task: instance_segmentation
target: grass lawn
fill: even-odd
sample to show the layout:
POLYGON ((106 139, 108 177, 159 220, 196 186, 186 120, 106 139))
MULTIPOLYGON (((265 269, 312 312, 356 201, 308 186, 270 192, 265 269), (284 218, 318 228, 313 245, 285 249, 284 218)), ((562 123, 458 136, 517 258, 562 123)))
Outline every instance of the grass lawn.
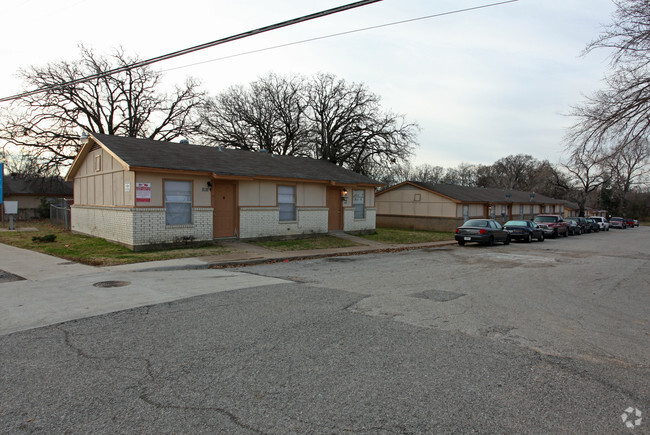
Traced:
MULTIPOLYGON (((141 252, 133 252, 123 246, 98 238, 74 234, 64 231, 61 227, 53 226, 47 221, 34 221, 30 220, 13 222, 16 230, 23 228, 36 228, 38 231, 0 231, 0 243, 36 251, 85 264, 103 266, 142 262, 160 260, 224 254, 230 252, 227 248, 213 244, 184 248, 180 248, 141 252), (49 235, 57 236, 54 242, 43 242, 33 241, 34 237, 45 238, 49 235)), ((6 221, 0 227, 7 230, 9 225, 6 221)))
POLYGON ((437 241, 454 240, 454 234, 449 232, 436 232, 420 230, 413 230, 393 228, 377 228, 375 234, 369 235, 362 235, 361 237, 382 243, 393 244, 410 244, 437 241))
POLYGON ((333 248, 337 248, 354 246, 358 246, 360 244, 333 236, 314 236, 314 237, 294 239, 248 242, 268 249, 279 251, 286 251, 307 250, 333 248))

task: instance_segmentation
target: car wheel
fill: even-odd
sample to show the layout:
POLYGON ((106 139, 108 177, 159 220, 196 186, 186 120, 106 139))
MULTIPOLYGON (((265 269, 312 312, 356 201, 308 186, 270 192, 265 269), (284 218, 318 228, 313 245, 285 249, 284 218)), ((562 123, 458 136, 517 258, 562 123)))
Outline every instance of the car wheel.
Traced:
POLYGON ((531 235, 529 234, 527 234, 524 240, 527 243, 531 243, 532 239, 531 235))
POLYGON ((543 232, 542 232, 538 238, 537 237, 538 242, 543 242, 545 240, 543 232))
POLYGON ((465 241, 461 240, 459 240, 457 241, 459 246, 463 246, 465 245, 465 241))
POLYGON ((493 246, 494 244, 494 237, 492 236, 491 235, 487 243, 488 246, 493 246))
POLYGON ((506 238, 503 243, 505 244, 503 245, 509 245, 511 240, 509 235, 507 236, 506 237, 506 238))
POLYGON ((551 238, 554 239, 556 239, 558 236, 558 231, 556 228, 553 233, 551 238))

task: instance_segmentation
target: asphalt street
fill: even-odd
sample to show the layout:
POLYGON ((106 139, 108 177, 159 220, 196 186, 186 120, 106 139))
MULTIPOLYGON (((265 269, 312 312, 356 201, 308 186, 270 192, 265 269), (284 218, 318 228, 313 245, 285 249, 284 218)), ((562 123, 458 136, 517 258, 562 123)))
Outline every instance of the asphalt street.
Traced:
MULTIPOLYGON (((392 253, 336 257, 211 271, 186 271, 175 285, 191 287, 193 280, 213 271, 259 278, 242 287, 75 320, 0 336, 0 432, 58 432, 381 433, 499 432, 517 433, 650 433, 650 324, 650 227, 528 243, 489 247, 451 247, 392 253)), ((159 272, 160 283, 180 272, 159 272)))

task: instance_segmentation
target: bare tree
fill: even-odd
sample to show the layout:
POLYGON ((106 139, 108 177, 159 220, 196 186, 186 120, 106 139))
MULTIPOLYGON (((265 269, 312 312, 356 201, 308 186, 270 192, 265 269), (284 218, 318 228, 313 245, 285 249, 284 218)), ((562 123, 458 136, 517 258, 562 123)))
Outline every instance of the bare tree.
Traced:
POLYGON ((635 140, 626 146, 615 147, 605 162, 610 172, 614 188, 619 197, 619 213, 624 217, 627 212, 627 197, 632 188, 636 186, 641 186, 647 183, 650 175, 650 146, 648 140, 635 140))
POLYGON ((303 155, 326 160, 358 172, 370 175, 382 173, 381 169, 406 161, 411 154, 418 129, 416 124, 406 122, 403 116, 384 111, 381 106, 379 97, 360 84, 350 84, 329 74, 321 74, 308 81, 301 77, 279 77, 273 74, 254 82, 247 88, 240 86, 231 88, 210 101, 203 111, 203 136, 217 143, 236 148, 255 150, 263 149, 278 154, 303 155))
POLYGON ((262 150, 281 155, 308 155, 307 146, 307 125, 305 111, 306 86, 302 77, 296 76, 287 78, 271 74, 250 84, 249 88, 234 86, 208 101, 201 112, 202 124, 202 136, 211 143, 229 147, 250 150, 262 150))
POLYGON ((418 128, 416 124, 406 122, 403 116, 383 111, 378 96, 372 93, 362 84, 350 84, 330 74, 319 74, 314 79, 310 88, 307 104, 309 108, 309 118, 312 123, 310 131, 316 157, 347 167, 355 172, 368 173, 367 168, 373 165, 389 165, 406 160, 410 157, 418 128))
POLYGON ((498 160, 493 164, 489 166, 484 166, 478 169, 478 185, 489 187, 498 187, 506 189, 529 190, 535 179, 535 173, 539 162, 530 155, 519 154, 517 155, 510 155, 504 158, 498 160))
POLYGON ((0 161, 3 161, 5 172, 11 174, 20 174, 32 177, 55 177, 61 175, 57 167, 49 167, 41 161, 38 156, 28 151, 26 152, 12 152, 5 148, 0 150, 0 161))
POLYGON ((590 194, 609 181, 610 177, 604 166, 604 163, 607 157, 596 150, 583 147, 572 154, 568 162, 562 164, 563 168, 567 171, 569 178, 565 181, 558 178, 557 183, 577 202, 580 208, 579 215, 584 217, 586 204, 590 194), (559 183, 565 183, 563 186, 559 183))
POLYGON ((479 166, 465 163, 462 163, 455 168, 448 168, 441 182, 446 183, 462 186, 477 186, 478 177, 477 176, 479 166))
POLYGON ((585 54, 601 47, 612 50, 611 59, 612 69, 605 79, 605 87, 586 99, 583 103, 573 108, 571 113, 577 120, 570 130, 568 138, 570 144, 578 147, 588 143, 602 146, 614 140, 626 147, 636 139, 649 137, 650 132, 650 3, 646 0, 614 0, 617 7, 611 24, 605 26, 599 37, 587 45, 585 54))
POLYGON ((21 147, 39 159, 48 168, 65 166, 71 163, 80 147, 79 137, 82 132, 93 132, 170 141, 180 137, 190 137, 195 133, 197 125, 195 111, 203 96, 196 81, 188 79, 183 87, 177 87, 170 95, 159 91, 162 74, 147 67, 132 69, 113 75, 101 75, 106 71, 134 63, 137 59, 127 57, 120 48, 110 57, 100 56, 81 46, 79 60, 71 62, 63 61, 40 67, 34 66, 18 71, 27 88, 45 90, 41 93, 17 100, 0 113, 0 138, 9 144, 21 147), (99 73, 98 78, 73 84, 67 83, 99 73))

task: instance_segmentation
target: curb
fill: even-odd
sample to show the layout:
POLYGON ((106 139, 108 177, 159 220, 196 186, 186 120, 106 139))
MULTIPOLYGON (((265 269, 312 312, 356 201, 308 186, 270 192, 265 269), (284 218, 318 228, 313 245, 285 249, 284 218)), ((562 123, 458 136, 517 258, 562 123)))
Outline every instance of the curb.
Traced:
POLYGON ((260 258, 248 260, 219 261, 210 263, 206 263, 210 269, 241 267, 249 265, 269 264, 283 262, 289 262, 307 260, 322 258, 380 253, 390 253, 414 250, 439 247, 456 245, 458 243, 454 240, 452 241, 433 242, 424 244, 400 246, 388 245, 384 248, 371 248, 354 251, 328 252, 291 256, 291 255, 270 258, 260 258))

